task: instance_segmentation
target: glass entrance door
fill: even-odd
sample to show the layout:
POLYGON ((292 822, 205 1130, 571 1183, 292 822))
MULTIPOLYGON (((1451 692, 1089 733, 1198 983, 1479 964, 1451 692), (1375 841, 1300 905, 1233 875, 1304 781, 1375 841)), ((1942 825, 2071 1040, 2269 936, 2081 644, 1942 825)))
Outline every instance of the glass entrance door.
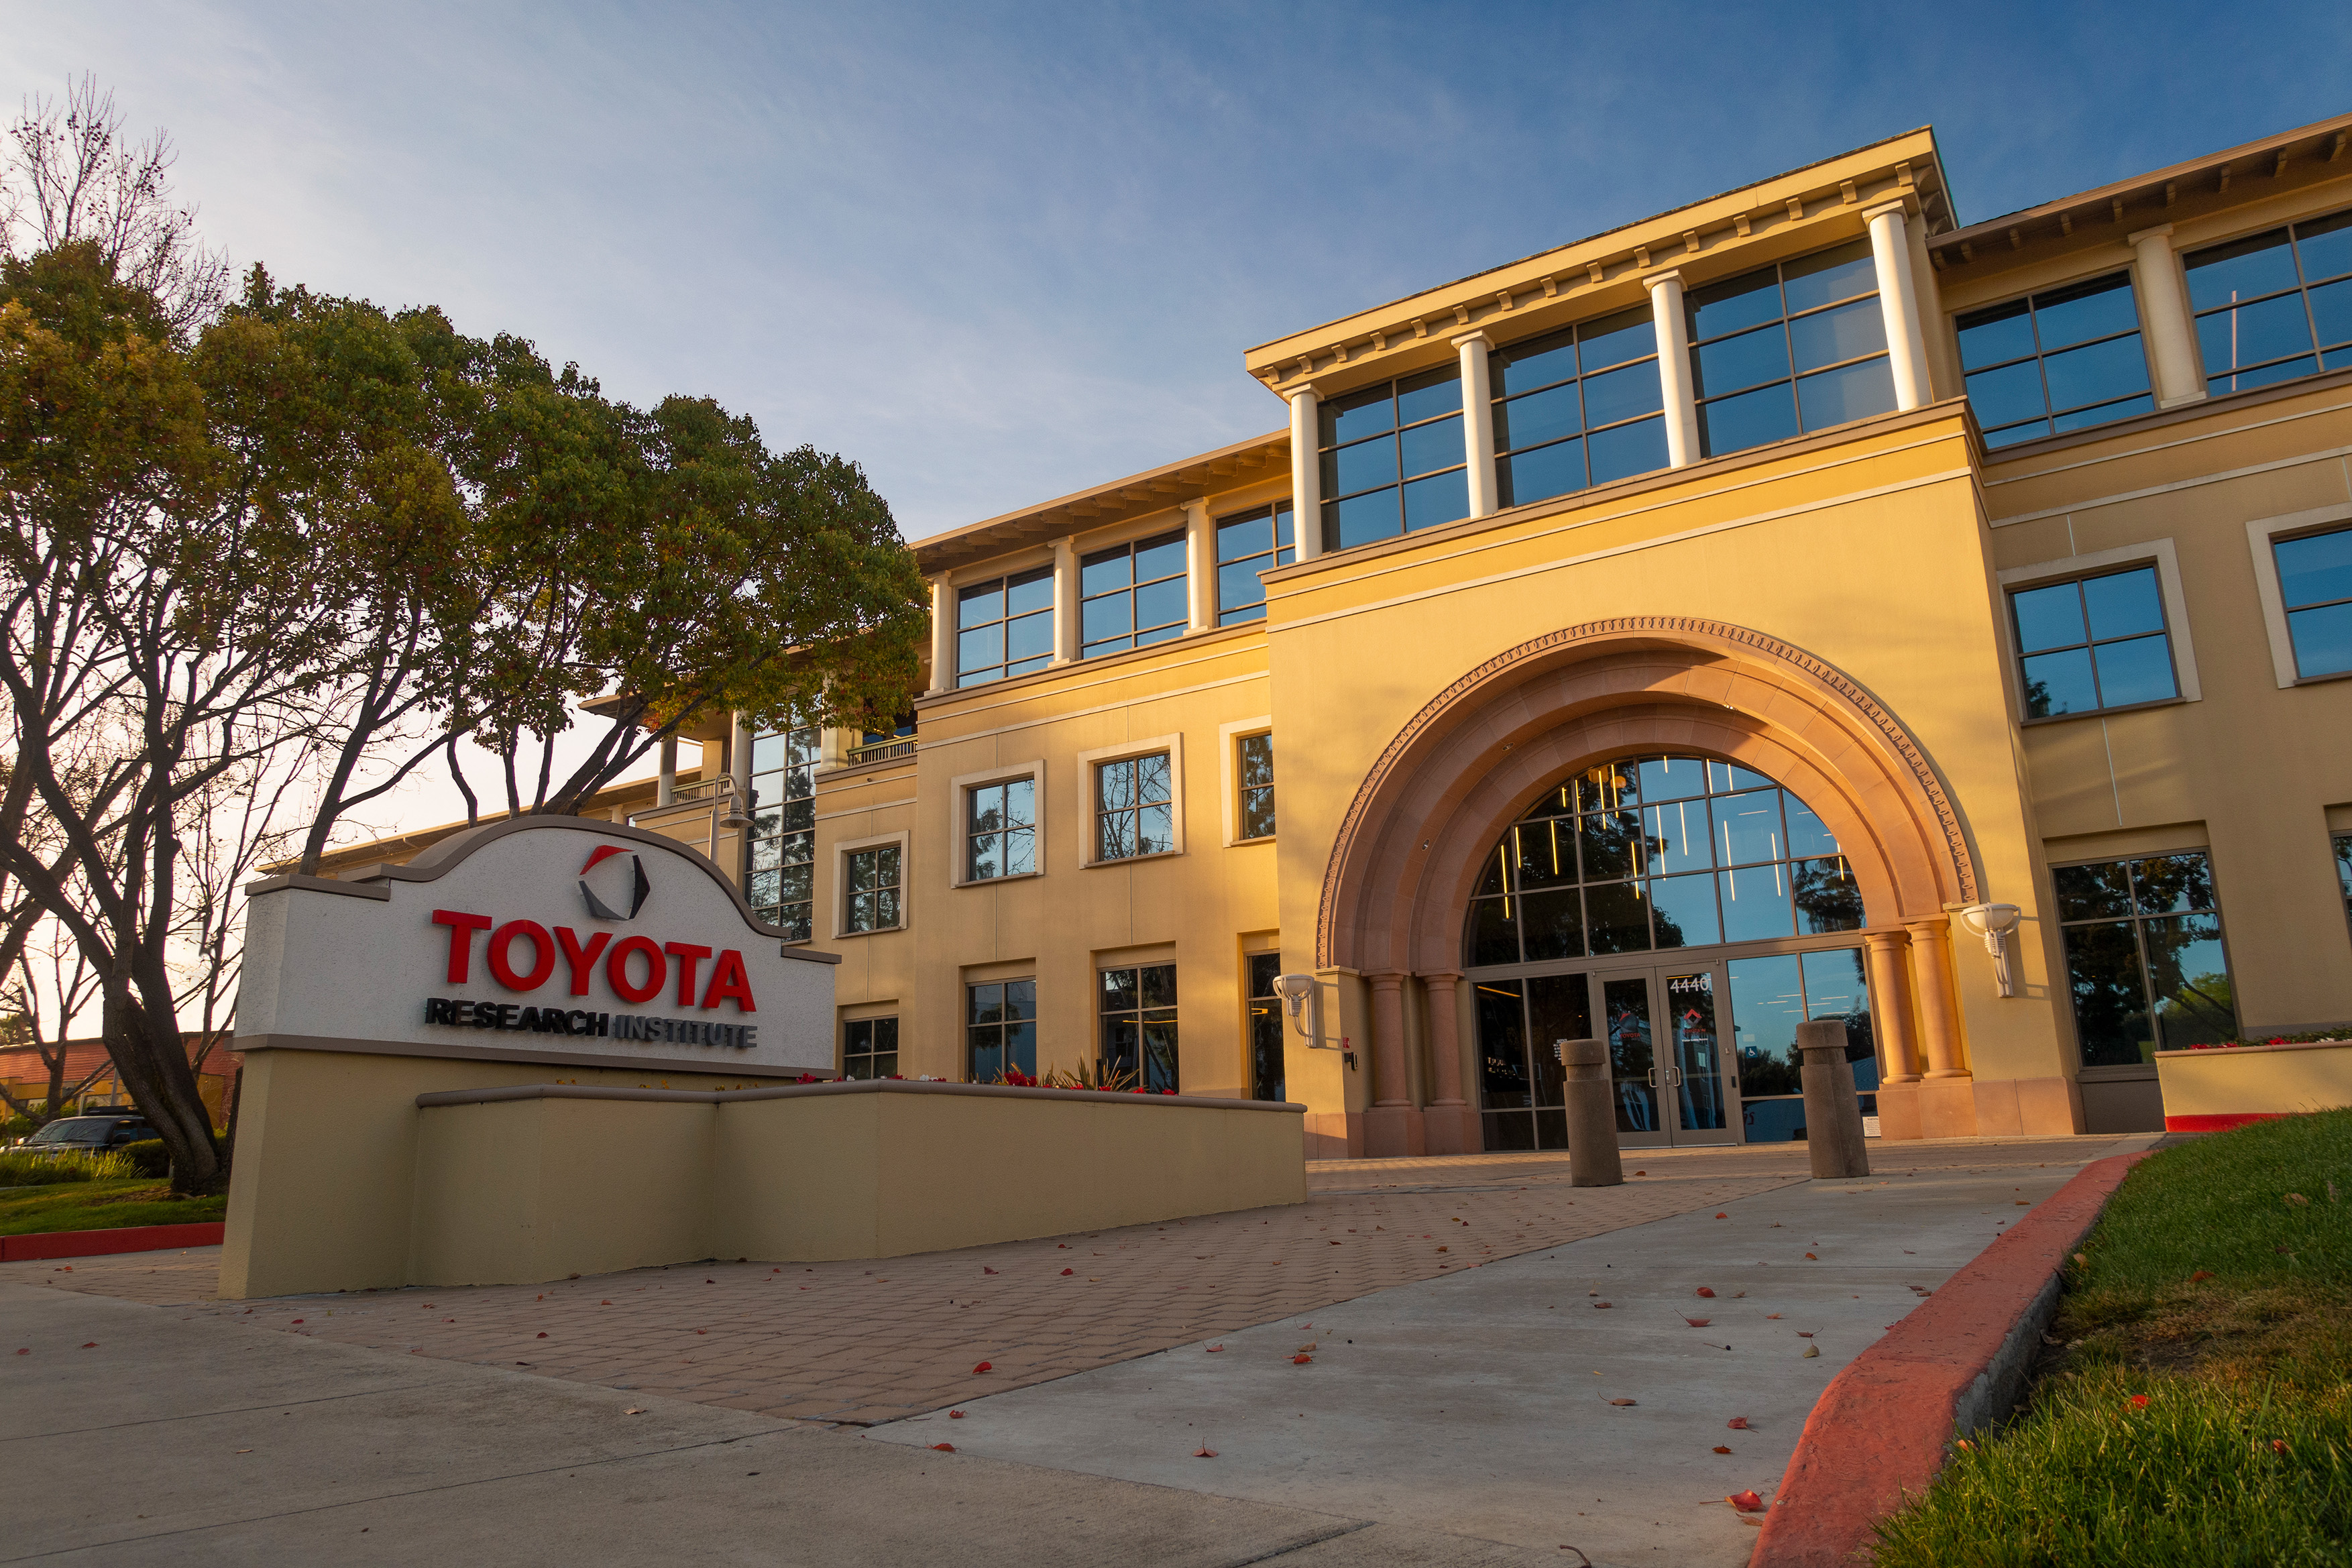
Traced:
POLYGON ((1737 1100, 1732 1060, 1720 1041, 1717 1004, 1721 992, 1715 965, 1685 964, 1592 977, 1601 1004, 1621 1143, 1627 1148, 1740 1142, 1740 1127, 1729 1110, 1737 1100))

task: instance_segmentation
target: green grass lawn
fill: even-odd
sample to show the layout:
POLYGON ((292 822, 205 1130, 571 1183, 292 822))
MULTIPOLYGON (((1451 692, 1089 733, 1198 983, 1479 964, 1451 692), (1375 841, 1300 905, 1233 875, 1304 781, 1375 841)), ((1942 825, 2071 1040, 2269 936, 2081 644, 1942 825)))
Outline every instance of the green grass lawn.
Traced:
POLYGON ((2135 1168, 2076 1257, 2026 1411, 1996 1435, 1959 1448, 1922 1503, 1880 1526, 1878 1568, 1938 1565, 2352 1564, 2352 1110, 2265 1121, 2164 1151, 2135 1168))
POLYGON ((166 1184, 146 1177, 123 1180, 76 1182, 0 1190, 0 1235, 22 1235, 75 1230, 221 1221, 226 1213, 226 1197, 173 1197, 166 1184))

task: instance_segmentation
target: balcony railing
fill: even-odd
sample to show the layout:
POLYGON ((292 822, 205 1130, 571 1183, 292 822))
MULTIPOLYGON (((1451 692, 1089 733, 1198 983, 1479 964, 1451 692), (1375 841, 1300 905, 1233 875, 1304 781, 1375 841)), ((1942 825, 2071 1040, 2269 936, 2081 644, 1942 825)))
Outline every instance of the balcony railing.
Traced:
POLYGON ((894 760, 912 755, 917 749, 917 742, 913 738, 897 739, 854 747, 847 753, 847 763, 852 765, 860 765, 894 760))

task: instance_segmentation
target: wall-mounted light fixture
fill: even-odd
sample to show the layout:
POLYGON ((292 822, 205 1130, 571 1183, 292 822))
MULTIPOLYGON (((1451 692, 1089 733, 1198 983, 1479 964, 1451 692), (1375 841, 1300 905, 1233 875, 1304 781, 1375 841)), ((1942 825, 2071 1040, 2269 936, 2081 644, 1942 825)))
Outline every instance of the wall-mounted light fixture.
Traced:
POLYGON ((2005 941, 2006 934, 2017 929, 2022 912, 2020 906, 2011 903, 1982 903, 1963 907, 1957 911, 1969 931, 1983 938, 1987 951, 1991 955, 2000 995, 2006 998, 2015 994, 2005 941))
POLYGON ((1321 1026, 1320 988, 1317 977, 1311 973, 1298 973, 1276 975, 1273 983, 1276 995, 1280 998, 1292 1026, 1310 1048, 1340 1049, 1340 1046, 1324 1041, 1321 1026))

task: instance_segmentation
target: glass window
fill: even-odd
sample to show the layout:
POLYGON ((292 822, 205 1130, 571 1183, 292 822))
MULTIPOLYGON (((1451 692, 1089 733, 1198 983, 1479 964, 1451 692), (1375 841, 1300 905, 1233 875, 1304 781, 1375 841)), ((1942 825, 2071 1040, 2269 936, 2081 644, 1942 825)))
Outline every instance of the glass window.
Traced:
POLYGON ((1465 963, 1477 967, 1602 954, 1732 943, 1856 930, 1866 922, 1850 865, 1826 825, 1797 797, 1749 769, 1691 755, 1625 758, 1574 775, 1549 789, 1493 850, 1475 894, 1465 933, 1465 963))
POLYGON ((2149 412, 2153 406, 2130 274, 2118 272, 1956 318, 1967 392, 1989 446, 1995 447, 2149 412))
POLYGON ((1036 823, 1034 778, 1021 778, 973 788, 967 792, 965 830, 965 880, 977 881, 1034 873, 1036 823))
POLYGON ((2299 676, 2306 678, 2352 671, 2352 528, 2273 542, 2273 547, 2299 676))
POLYGON ((1874 1113, 1879 1071, 1870 1011, 1864 950, 1839 948, 1732 960, 1727 964, 1746 1136, 1749 1142, 1787 1141, 1801 1136, 1805 1122, 1797 1024, 1834 1018, 1846 1025, 1846 1058, 1853 1066, 1864 1115, 1874 1113))
POLYGON ((1162 752, 1099 765, 1095 769, 1096 860, 1105 861, 1166 853, 1173 850, 1172 777, 1170 752, 1162 752))
POLYGON ((895 929, 902 924, 901 849, 898 844, 891 844, 849 853, 845 858, 844 930, 846 934, 895 929))
POLYGON ((967 1080, 975 1083, 1000 1082, 1011 1072, 1034 1079, 1036 1068, 1036 1016, 1034 979, 967 985, 967 1080))
POLYGON ((1270 733, 1241 737, 1237 743, 1238 799, 1236 803, 1237 838, 1245 840, 1271 837, 1276 830, 1273 750, 1270 733))
POLYGON ((1215 521, 1218 625, 1224 626, 1264 618, 1265 612, 1261 574, 1293 562, 1293 510, 1290 502, 1285 501, 1215 521))
POLYGON ((1189 623, 1186 534, 1181 530, 1084 555, 1080 561, 1081 614, 1081 658, 1149 646, 1183 635, 1189 623))
POLYGON ((792 942, 811 940, 814 837, 813 778, 821 752, 820 730, 814 726, 757 734, 752 742, 752 826, 750 837, 746 900, 760 918, 784 929, 792 942))
POLYGON ((1177 997, 1174 964, 1103 970, 1100 973, 1100 1073, 1105 1081, 1153 1092, 1175 1093, 1179 1088, 1177 997))
POLYGON ((1892 410, 1895 398, 1869 241, 1863 239, 1694 290, 1685 297, 1703 451, 1709 456, 1723 455, 1892 410))
POLYGON ((1245 958, 1253 1099, 1278 1101, 1287 1099, 1285 1087, 1285 1014, 1273 983, 1281 971, 1280 952, 1251 953, 1245 958))
POLYGON ((2020 591, 2011 595, 2028 717, 2037 719, 2130 706, 2176 698, 2178 694, 2157 568, 2149 566, 2020 591))
POLYGON ((844 1027, 843 1067, 845 1079, 887 1079, 899 1077, 898 1064, 898 1019, 894 1016, 847 1022, 844 1027))
POLYGON ((1590 993, 1583 974, 1535 976, 1523 981, 1478 982, 1473 992, 1481 1060, 1480 1101, 1485 1144, 1488 1150, 1566 1148, 1564 1099, 1565 1070, 1551 1049, 1554 1041, 1594 1037, 1590 993))
POLYGON ((2352 834, 2338 834, 2332 838, 2335 862, 2345 903, 2347 924, 2352 924, 2352 834))
POLYGON ((1531 502, 1667 466, 1654 321, 1647 308, 1638 308, 1495 352, 1490 358, 1495 400, 1493 416, 1500 501, 1506 507, 1531 502))
POLYGON ((958 687, 961 687, 1042 669, 1050 663, 1055 651, 1053 568, 1042 567, 1022 574, 962 588, 958 591, 958 687))
POLYGON ((1446 367, 1334 398, 1319 407, 1323 545, 1326 550, 1342 549, 1460 519, 1468 513, 1466 468, 1458 367, 1446 367))
POLYGON ((2352 364, 2352 211, 2293 225, 2185 255, 2183 264, 2210 394, 2234 392, 2352 364))
POLYGON ((2235 1041, 2238 1023, 2207 853, 2195 851, 2136 860, 2054 868, 2053 873, 2081 1054, 2085 1067, 2152 1063, 2154 1051, 2235 1041))

